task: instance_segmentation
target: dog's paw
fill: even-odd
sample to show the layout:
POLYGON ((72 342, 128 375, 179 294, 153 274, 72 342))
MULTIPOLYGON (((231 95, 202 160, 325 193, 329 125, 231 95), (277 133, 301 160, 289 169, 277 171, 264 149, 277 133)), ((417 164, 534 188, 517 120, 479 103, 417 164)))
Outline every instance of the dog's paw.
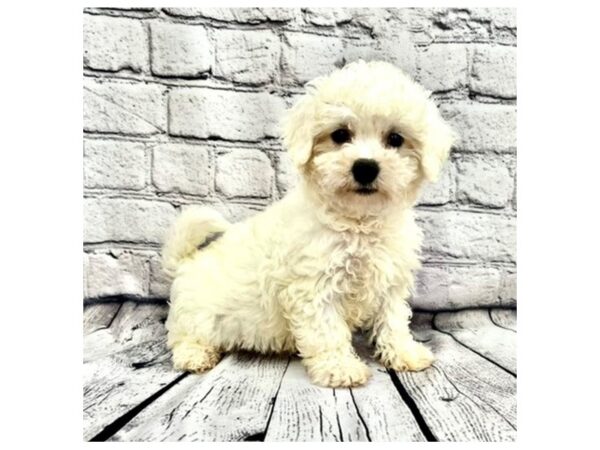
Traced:
POLYGON ((309 376, 314 383, 325 387, 349 387, 358 386, 366 383, 371 375, 370 370, 359 358, 351 354, 326 354, 304 360, 309 376))
POLYGON ((398 371, 421 371, 431 366, 435 358, 431 350, 421 343, 414 341, 409 341, 399 347, 392 349, 384 349, 380 351, 381 355, 380 359, 385 367, 398 371))
POLYGON ((200 373, 211 369, 220 361, 221 357, 220 353, 213 347, 192 343, 178 343, 173 349, 173 355, 172 359, 174 368, 177 370, 186 371, 194 373, 200 373))

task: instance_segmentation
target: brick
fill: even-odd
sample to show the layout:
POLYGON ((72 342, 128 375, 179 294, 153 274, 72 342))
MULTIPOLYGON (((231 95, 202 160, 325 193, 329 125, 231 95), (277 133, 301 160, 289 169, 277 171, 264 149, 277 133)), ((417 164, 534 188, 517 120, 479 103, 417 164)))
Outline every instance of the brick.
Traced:
POLYGON ((236 82, 252 84, 262 84, 273 80, 278 70, 281 50, 278 36, 270 30, 215 30, 216 54, 216 63, 214 75, 236 82))
POLYGON ((122 241, 151 244, 161 244, 164 238, 164 234, 176 215, 175 209, 171 204, 164 202, 156 202, 144 200, 122 199, 89 198, 84 200, 84 242, 91 243, 110 241, 122 241))
POLYGON ((446 91, 463 88, 467 85, 468 71, 468 54, 466 46, 461 44, 432 44, 426 49, 418 54, 418 65, 419 81, 426 88, 432 91, 446 91))
POLYGON ((161 192, 176 192, 204 196, 209 193, 212 180, 212 173, 210 153, 210 148, 196 145, 178 144, 161 144, 153 148, 153 157, 152 180, 155 187, 161 192))
POLYGON ((84 130, 90 132, 102 132, 141 135, 148 135, 162 133, 167 127, 166 89, 162 86, 152 84, 104 82, 95 81, 87 78, 84 81, 84 130))
POLYGON ((517 25, 517 15, 516 8, 499 8, 496 7, 492 8, 471 8, 471 15, 473 19, 490 21, 498 28, 507 28, 514 29, 517 25))
POLYGON ((142 18, 155 17, 160 13, 157 9, 149 7, 129 7, 131 8, 123 7, 102 7, 94 8, 90 7, 88 8, 83 8, 84 13, 87 13, 95 15, 104 15, 122 17, 129 17, 138 19, 142 18))
POLYGON ((283 79, 287 82, 303 84, 318 76, 325 75, 336 69, 343 61, 343 53, 344 49, 341 39, 336 37, 328 37, 297 33, 285 33, 285 40, 287 44, 283 48, 283 79))
POLYGON ((170 15, 190 18, 197 17, 203 17, 225 22, 232 22, 256 24, 269 21, 289 21, 297 14, 296 10, 289 8, 279 8, 275 7, 263 8, 243 8, 237 7, 235 8, 165 8, 165 12, 170 15))
POLYGON ((83 255, 83 297, 84 299, 89 298, 88 289, 88 274, 89 260, 89 256, 86 252, 83 255))
POLYGON ((434 25, 430 30, 433 41, 438 42, 490 42, 492 34, 492 27, 491 20, 487 19, 483 19, 470 9, 438 8, 433 8, 432 21, 434 25))
POLYGON ((442 212, 418 211, 417 217, 424 233, 423 251, 427 260, 451 260, 470 261, 475 260, 491 262, 514 262, 516 257, 516 238, 515 234, 516 224, 516 218, 492 214, 461 211, 446 211, 442 212))
POLYGON ((344 62, 349 63, 361 59, 366 61, 379 60, 383 60, 392 63, 414 78, 417 74, 417 52, 411 40, 411 35, 407 32, 395 30, 376 39, 362 40, 348 40, 345 42, 344 55, 344 62))
POLYGON ((412 307, 425 310, 458 309, 472 307, 483 307, 498 306, 502 304, 498 297, 500 286, 501 275, 498 269, 489 267, 459 266, 445 266, 441 267, 431 266, 424 266, 416 275, 416 292, 411 302, 412 307))
POLYGON ((212 66, 213 57, 211 45, 205 27, 198 25, 188 25, 157 22, 151 24, 152 73, 161 76, 171 76, 194 77, 209 71, 212 66))
POLYGON ((122 251, 116 251, 106 254, 88 254, 87 279, 88 279, 87 294, 89 298, 96 298, 119 295, 128 295, 144 297, 148 295, 149 272, 146 257, 122 251))
POLYGON ((300 8, 278 7, 264 7, 259 9, 263 15, 268 21, 277 22, 287 22, 293 20, 300 15, 300 8))
POLYGON ((352 20, 352 16, 347 8, 305 8, 305 20, 308 22, 318 26, 323 26, 332 27, 338 24, 346 23, 352 20))
POLYGON ((158 253, 150 257, 149 262, 150 274, 149 291, 149 295, 154 298, 169 298, 170 294, 170 287, 172 282, 171 278, 164 273, 162 266, 161 257, 158 253))
POLYGON ((149 66, 148 39, 143 23, 137 20, 123 18, 100 16, 95 16, 84 14, 83 29, 83 44, 84 66, 90 69, 115 72, 123 69, 127 69, 137 72, 146 72, 149 66))
POLYGON ((393 20, 389 20, 392 24, 393 29, 403 29, 410 33, 411 41, 416 45, 429 45, 434 42, 432 20, 432 8, 390 8, 389 10, 393 20))
POLYGON ((177 17, 193 18, 202 17, 203 15, 203 8, 194 8, 186 7, 180 8, 174 7, 176 8, 163 8, 163 10, 169 15, 177 17))
POLYGON ((501 156, 496 155, 492 155, 482 158, 465 155, 457 161, 458 176, 457 179, 457 196, 460 201, 468 201, 476 204, 490 207, 499 208, 506 206, 512 197, 514 186, 513 179, 507 165, 501 156))
POLYGON ((444 167, 438 181, 435 183, 425 183, 423 187, 417 203, 419 205, 442 205, 452 201, 453 195, 453 190, 455 175, 455 171, 451 162, 447 162, 444 167))
POLYGON ((93 140, 84 140, 84 186, 90 188, 106 188, 140 190, 146 186, 146 175, 148 168, 145 145, 140 143, 112 140, 107 141, 93 140))
POLYGON ((275 157, 276 165, 276 184, 281 198, 294 187, 298 184, 299 178, 298 170, 296 168, 293 164, 287 152, 278 152, 275 157))
POLYGON ((499 296, 502 306, 516 306, 517 290, 517 275, 515 271, 505 271, 502 276, 501 280, 499 296))
POLYGON ((506 98, 516 98, 517 93, 516 72, 516 48, 505 46, 479 46, 474 50, 470 87, 473 92, 481 94, 506 98))
POLYGON ((216 183, 217 190, 224 194, 227 198, 238 197, 270 197, 273 182, 274 172, 269 159, 265 154, 257 150, 238 149, 221 155, 217 158, 216 183))
POLYGON ((371 36, 378 38, 383 38, 396 30, 396 24, 391 20, 393 16, 388 9, 382 8, 348 8, 349 12, 352 14, 353 22, 369 30, 371 36))
POLYGON ((203 138, 216 137, 226 139, 248 141, 257 141, 264 138, 278 136, 279 132, 278 126, 285 109, 285 103, 283 99, 271 94, 206 89, 200 88, 181 88, 172 90, 169 101, 170 119, 169 131, 173 135, 203 138))
POLYGON ((454 148, 470 151, 491 151, 512 152, 516 151, 516 107, 511 105, 483 104, 457 104, 453 105, 443 105, 439 110, 458 134, 458 140, 454 148))

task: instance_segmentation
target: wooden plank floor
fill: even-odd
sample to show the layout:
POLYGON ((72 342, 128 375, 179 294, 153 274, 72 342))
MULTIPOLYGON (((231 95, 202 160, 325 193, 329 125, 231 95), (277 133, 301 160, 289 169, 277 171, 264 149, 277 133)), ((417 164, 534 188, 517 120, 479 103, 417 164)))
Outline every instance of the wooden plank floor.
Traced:
POLYGON ((366 386, 349 389, 330 389, 312 385, 297 357, 267 356, 241 352, 228 355, 211 371, 200 375, 185 374, 172 370, 164 329, 167 307, 162 304, 125 303, 98 303, 84 307, 84 440, 107 441, 515 441, 516 434, 516 310, 481 309, 452 312, 414 314, 413 327, 416 338, 427 343, 437 356, 432 368, 418 373, 396 373, 385 369, 370 357, 371 351, 359 335, 355 341, 356 350, 372 368, 373 376, 366 386))

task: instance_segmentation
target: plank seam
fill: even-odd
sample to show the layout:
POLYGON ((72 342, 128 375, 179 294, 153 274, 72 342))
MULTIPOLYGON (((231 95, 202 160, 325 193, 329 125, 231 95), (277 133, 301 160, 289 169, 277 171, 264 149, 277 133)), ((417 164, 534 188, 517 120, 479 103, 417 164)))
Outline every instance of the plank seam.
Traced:
MULTIPOLYGON (((461 391, 457 386, 448 376, 442 368, 432 363, 432 367, 433 367, 442 373, 442 374, 446 379, 454 388, 459 394, 465 397, 475 404, 477 404, 474 399, 470 396, 461 391)), ((479 401, 487 406, 491 409, 503 419, 516 431, 516 427, 501 413, 488 402, 478 396, 475 396, 479 401)))
POLYGON ((272 417, 274 410, 275 405, 284 377, 287 371, 291 361, 291 357, 288 357, 287 363, 280 380, 279 384, 275 393, 271 400, 271 406, 265 427, 263 432, 257 433, 253 435, 247 436, 243 441, 259 441, 263 442, 265 440, 272 417))
POLYGON ((320 405, 318 406, 319 410, 319 423, 320 431, 321 441, 324 442, 323 427, 323 419, 321 406, 320 405))
POLYGON ((122 310, 124 303, 120 303, 114 315, 111 319, 109 323, 106 328, 110 328, 114 322, 121 310, 122 310))
POLYGON ((495 361, 472 348, 467 345, 454 336, 452 333, 444 331, 438 328, 435 322, 436 315, 433 319, 432 322, 433 329, 436 331, 449 336, 460 345, 476 354, 482 358, 493 364, 502 370, 516 378, 517 378, 517 374, 504 367, 495 361))
POLYGON ((105 426, 103 430, 89 440, 91 442, 105 441, 116 434, 120 430, 144 409, 190 374, 186 372, 178 377, 170 383, 156 392, 136 406, 106 426, 105 426))
POLYGON ((486 305, 484 306, 469 306, 458 308, 438 308, 434 309, 420 308, 413 308, 413 313, 418 314, 426 314, 449 313, 453 313, 467 311, 477 311, 485 309, 491 309, 512 311, 517 309, 516 307, 512 307, 497 305, 486 305))
POLYGON ((391 378, 393 383, 402 399, 413 415, 422 433, 428 442, 438 442, 438 440, 435 436, 422 415, 415 402, 402 384, 396 372, 391 369, 386 369, 391 378))
POLYGON ((369 442, 373 442, 370 436, 369 430, 364 419, 361 414, 354 397, 352 389, 350 387, 349 391, 358 416, 365 430, 366 437, 369 442))
POLYGON ((334 400, 335 398, 336 410, 336 419, 338 427, 340 438, 340 442, 344 442, 343 435, 343 434, 340 421, 339 414, 337 410, 337 402, 336 389, 334 388, 332 389, 334 400))
POLYGON ((491 308, 489 309, 488 310, 488 314, 490 319, 493 324, 503 329, 516 333, 516 330, 509 328, 498 323, 494 320, 492 313, 492 308, 491 308))

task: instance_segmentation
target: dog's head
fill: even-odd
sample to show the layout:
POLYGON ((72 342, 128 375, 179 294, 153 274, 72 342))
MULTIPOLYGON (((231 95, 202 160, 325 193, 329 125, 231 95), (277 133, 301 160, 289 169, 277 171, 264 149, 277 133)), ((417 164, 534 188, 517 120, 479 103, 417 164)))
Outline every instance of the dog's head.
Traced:
POLYGON ((415 202, 418 190, 423 180, 436 181, 454 139, 454 133, 442 118, 427 91, 390 63, 357 61, 327 76, 321 77, 308 84, 308 92, 293 106, 284 122, 283 139, 294 163, 298 167, 307 187, 328 205, 352 215, 375 214, 383 208, 410 206, 415 202))

